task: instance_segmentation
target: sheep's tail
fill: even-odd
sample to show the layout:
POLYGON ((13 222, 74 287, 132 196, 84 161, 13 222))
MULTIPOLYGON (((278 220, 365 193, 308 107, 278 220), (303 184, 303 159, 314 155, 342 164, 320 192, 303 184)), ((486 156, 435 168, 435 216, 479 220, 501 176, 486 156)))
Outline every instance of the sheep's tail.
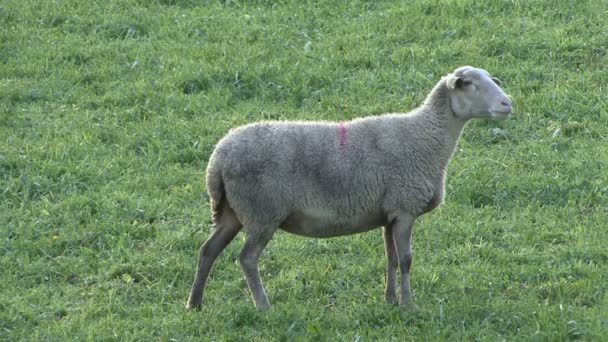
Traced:
POLYGON ((219 222, 220 216, 222 212, 222 204, 225 199, 225 192, 223 180, 221 174, 221 169, 217 163, 218 162, 210 162, 210 163, 207 169, 206 176, 207 189, 208 191, 212 213, 212 218, 214 223, 219 222))

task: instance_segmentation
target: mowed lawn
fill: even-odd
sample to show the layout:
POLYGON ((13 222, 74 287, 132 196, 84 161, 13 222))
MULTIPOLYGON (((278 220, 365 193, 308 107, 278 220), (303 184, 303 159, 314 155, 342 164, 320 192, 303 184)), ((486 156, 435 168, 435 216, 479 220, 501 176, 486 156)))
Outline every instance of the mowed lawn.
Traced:
POLYGON ((55 1, 9 0, 0 2, 0 340, 73 340, 364 341, 519 340, 523 341, 606 340, 608 333, 608 10, 604 0, 519 0, 305 1, 197 1, 193 0, 55 1), (202 312, 186 311, 185 305, 195 270, 199 246, 210 233, 210 213, 204 181, 206 164, 216 142, 234 126, 262 120, 344 120, 389 112, 406 112, 419 105, 439 78, 464 64, 484 68, 503 81, 503 88, 514 98, 514 117, 504 122, 479 121, 468 124, 449 169, 445 205, 419 219, 414 231, 412 284, 415 305, 405 308, 383 302, 385 260, 381 231, 320 241, 277 232, 261 259, 260 268, 273 308, 267 312, 256 312, 237 259, 245 233, 241 233, 217 261, 210 277, 202 312))

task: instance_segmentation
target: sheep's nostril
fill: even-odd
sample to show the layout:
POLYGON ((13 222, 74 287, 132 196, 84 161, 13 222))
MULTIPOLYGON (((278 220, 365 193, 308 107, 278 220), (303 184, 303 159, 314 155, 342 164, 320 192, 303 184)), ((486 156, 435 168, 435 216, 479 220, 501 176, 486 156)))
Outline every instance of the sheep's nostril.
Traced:
POLYGON ((511 106, 511 103, 506 101, 501 101, 501 105, 506 106, 511 106))

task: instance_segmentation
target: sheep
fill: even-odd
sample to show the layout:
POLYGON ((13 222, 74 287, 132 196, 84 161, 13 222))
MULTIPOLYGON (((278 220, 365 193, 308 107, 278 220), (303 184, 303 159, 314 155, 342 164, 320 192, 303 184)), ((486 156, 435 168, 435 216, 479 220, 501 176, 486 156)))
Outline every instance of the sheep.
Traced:
POLYGON ((411 302, 410 275, 412 260, 412 228, 417 217, 434 209, 443 202, 447 167, 465 125, 472 118, 508 119, 512 112, 512 101, 500 87, 501 82, 482 69, 464 66, 445 76, 436 85, 421 106, 407 114, 387 114, 362 118, 340 123, 318 122, 261 122, 243 126, 232 131, 218 143, 209 160, 206 176, 214 226, 212 233, 200 249, 197 269, 186 308, 201 309, 204 286, 215 259, 233 239, 243 226, 247 229, 247 238, 238 258, 256 307, 261 310, 271 307, 258 271, 258 259, 277 229, 308 237, 327 238, 359 233, 382 227, 387 262, 385 300, 390 303, 407 304, 411 302), (397 267, 400 271, 400 299, 396 292, 397 267))

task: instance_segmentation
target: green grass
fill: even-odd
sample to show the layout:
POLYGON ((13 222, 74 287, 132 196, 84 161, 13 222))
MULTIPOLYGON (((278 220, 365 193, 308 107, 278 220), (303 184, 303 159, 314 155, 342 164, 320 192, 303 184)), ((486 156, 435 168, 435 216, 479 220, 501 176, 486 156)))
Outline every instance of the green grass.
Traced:
POLYGON ((319 340, 323 341, 420 340, 574 340, 599 341, 608 336, 608 34, 608 18, 604 0, 471 1, 196 1, 192 0, 122 1, 9 1, 0 2, 0 340, 319 340), (449 170, 446 204, 418 221, 415 230, 412 282, 416 307, 405 309, 383 303, 385 262, 380 231, 329 240, 304 239, 279 232, 261 259, 261 269, 273 308, 264 314, 255 310, 237 261, 242 235, 218 259, 208 284, 203 312, 187 312, 184 307, 195 270, 198 248, 209 234, 210 216, 204 182, 205 164, 216 142, 232 127, 259 120, 343 120, 386 112, 406 112, 418 105, 441 76, 464 64, 485 68, 501 79, 514 100, 516 115, 507 122, 474 122, 467 127, 449 170))

